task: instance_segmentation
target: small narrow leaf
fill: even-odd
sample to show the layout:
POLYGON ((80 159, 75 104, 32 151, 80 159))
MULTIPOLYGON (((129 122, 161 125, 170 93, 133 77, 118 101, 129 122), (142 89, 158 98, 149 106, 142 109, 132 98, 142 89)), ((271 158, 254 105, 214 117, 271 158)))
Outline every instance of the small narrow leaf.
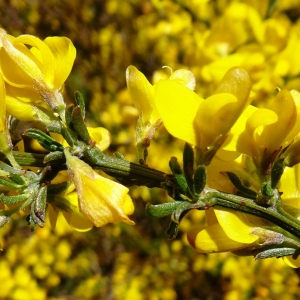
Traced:
POLYGON ((269 249, 262 251, 255 255, 255 259, 262 259, 274 257, 279 258, 279 257, 288 256, 295 254, 296 250, 297 249, 286 247, 285 248, 281 248, 269 249))
POLYGON ((3 194, 1 194, 0 197, 0 202, 4 204, 16 204, 20 202, 24 201, 29 198, 27 194, 23 194, 12 196, 6 196, 3 194))
POLYGON ((59 161, 64 160, 65 163, 64 155, 64 153, 60 151, 53 151, 55 152, 51 152, 44 157, 43 163, 46 164, 51 163, 49 164, 53 163, 57 163, 57 161, 59 161))
POLYGON ((39 190, 37 197, 35 201, 34 212, 36 216, 40 221, 44 223, 45 221, 45 214, 47 195, 47 188, 46 186, 42 186, 39 190))
POLYGON ((55 120, 56 121, 52 121, 48 126, 47 124, 46 128, 49 132, 58 133, 60 134, 61 132, 61 123, 59 121, 55 120))
POLYGON ((43 131, 36 129, 29 129, 25 131, 24 135, 30 137, 34 139, 45 149, 51 152, 56 151, 63 151, 64 147, 43 131))
POLYGON ((277 159, 274 164, 271 171, 271 186, 274 190, 276 188, 279 182, 284 171, 285 166, 285 162, 284 159, 277 159))
POLYGON ((147 204, 146 209, 147 214, 148 214, 151 216, 161 218, 159 217, 164 217, 173 213, 178 207, 181 203, 182 202, 174 201, 176 202, 171 202, 160 204, 155 205, 149 204, 147 204))
POLYGON ((176 157, 171 157, 169 164, 171 170, 174 175, 175 179, 177 183, 181 189, 183 194, 191 196, 191 192, 190 192, 188 184, 184 175, 181 169, 176 157))
POLYGON ((74 108, 74 104, 71 104, 67 106, 65 112, 65 117, 67 126, 71 126, 70 125, 72 121, 72 113, 74 108))
POLYGON ((231 172, 226 172, 226 173, 228 177, 232 183, 237 189, 237 190, 243 194, 248 196, 249 197, 253 199, 256 199, 258 195, 257 194, 256 192, 244 186, 240 179, 235 173, 231 172))
POLYGON ((76 103, 81 109, 82 118, 84 119, 85 117, 85 103, 84 99, 82 95, 79 91, 75 91, 75 99, 76 103))
POLYGON ((91 139, 88 131, 86 125, 82 116, 82 111, 80 107, 81 106, 77 106, 73 109, 72 116, 72 124, 74 128, 77 133, 86 144, 90 144, 89 143, 91 139))
POLYGON ((194 190, 196 194, 200 194, 203 190, 205 188, 207 176, 206 168, 203 166, 198 166, 195 171, 194 176, 194 190))
POLYGON ((193 180, 194 162, 194 153, 193 149, 191 145, 187 143, 186 142, 184 147, 183 154, 183 172, 190 189, 192 189, 193 184, 193 180))

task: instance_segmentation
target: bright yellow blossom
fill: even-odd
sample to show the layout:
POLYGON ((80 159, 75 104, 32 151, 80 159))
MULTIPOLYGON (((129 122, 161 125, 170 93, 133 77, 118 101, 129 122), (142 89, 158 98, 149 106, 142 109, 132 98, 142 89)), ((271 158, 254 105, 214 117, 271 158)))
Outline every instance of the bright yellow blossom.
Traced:
POLYGON ((139 112, 139 117, 138 122, 136 128, 136 142, 139 153, 140 159, 144 159, 144 149, 148 147, 153 136, 156 130, 161 124, 161 120, 155 107, 154 100, 154 91, 153 87, 143 74, 134 66, 129 66, 126 71, 126 78, 128 90, 131 98, 134 104, 139 112))
MULTIPOLYGON (((129 66, 126 71, 126 78, 128 90, 131 98, 139 113, 139 117, 136 129, 137 147, 139 152, 140 158, 144 158, 143 150, 149 146, 154 134, 156 130, 161 124, 161 119, 156 107, 155 98, 155 90, 157 83, 153 86, 137 68, 133 66, 129 66)), ((180 69, 174 72, 171 71, 171 75, 165 80, 173 82, 180 85, 185 86, 189 89, 193 90, 195 87, 195 79, 193 73, 187 70, 180 69)))
MULTIPOLYGON (((282 193, 282 203, 286 210, 293 214, 296 218, 300 219, 300 188, 299 184, 300 168, 299 163, 292 168, 286 168, 281 178, 280 182, 279 189, 282 193)), ((284 259, 286 263, 292 267, 300 268, 300 257, 294 259, 291 257, 285 257, 284 259)))
POLYGON ((215 94, 204 100, 195 93, 180 83, 168 80, 161 80, 156 84, 155 95, 156 106, 167 130, 176 137, 196 146, 200 151, 205 164, 209 163, 204 157, 212 151, 216 151, 222 142, 224 142, 228 132, 245 108, 249 103, 249 95, 251 86, 248 74, 242 68, 232 68, 226 74, 216 90, 215 94))
POLYGON ((188 234, 188 239, 190 243, 195 249, 201 253, 220 252, 231 251, 258 246, 259 244, 259 236, 252 233, 253 228, 267 224, 257 217, 249 216, 243 213, 223 210, 210 209, 206 213, 206 226, 192 229, 188 234))
MULTIPOLYGON (((272 230, 269 223, 257 217, 238 212, 214 209, 211 209, 206 212, 206 225, 201 227, 197 227, 190 230, 187 235, 189 243, 200 253, 224 252, 231 251, 237 251, 237 253, 249 255, 253 251, 269 244, 281 244, 284 240, 284 236, 279 232, 272 230)), ((286 256, 284 259, 286 263, 292 267, 300 267, 300 259, 295 259, 291 256, 286 256)))
MULTIPOLYGON (((35 103, 37 99, 42 100, 50 106, 54 111, 61 112, 65 106, 62 95, 63 85, 71 70, 76 55, 76 51, 72 43, 68 38, 62 37, 48 37, 43 41, 36 37, 31 35, 22 35, 18 37, 9 36, 3 29, 0 29, 0 64, 1 72, 6 82, 13 87, 23 89, 29 93, 32 97, 28 98, 27 102, 35 103)), ((14 107, 11 107, 8 112, 14 116, 14 107)))
POLYGON ((56 201, 57 201, 56 205, 50 204, 47 209, 48 214, 50 223, 52 228, 55 229, 57 220, 59 213, 62 213, 65 219, 69 225, 73 228, 78 231, 83 232, 87 231, 93 228, 93 223, 85 216, 80 212, 78 205, 78 194, 74 191, 70 193, 65 195, 59 195, 55 196, 56 201))
POLYGON ((284 50, 278 55, 278 59, 276 64, 275 66, 274 73, 282 77, 290 76, 291 77, 299 75, 300 71, 300 60, 298 56, 294 54, 300 52, 300 32, 299 34, 300 26, 300 22, 296 22, 298 23, 291 29, 289 36, 288 42, 284 50))
POLYGON ((80 210, 95 226, 99 227, 109 223, 120 222, 124 222, 133 226, 134 222, 127 217, 134 212, 134 207, 131 199, 128 194, 128 188, 118 183, 104 177, 95 172, 91 167, 77 157, 71 155, 66 148, 65 153, 67 161, 67 165, 69 173, 75 185, 78 195, 79 206, 80 210))
POLYGON ((224 150, 235 151, 246 154, 253 158, 258 166, 264 172, 262 164, 266 162, 272 163, 272 158, 275 152, 290 144, 298 133, 300 121, 298 93, 295 91, 290 92, 286 90, 281 90, 270 102, 267 108, 258 108, 250 106, 241 116, 232 128, 232 137, 229 143, 224 146, 224 150))

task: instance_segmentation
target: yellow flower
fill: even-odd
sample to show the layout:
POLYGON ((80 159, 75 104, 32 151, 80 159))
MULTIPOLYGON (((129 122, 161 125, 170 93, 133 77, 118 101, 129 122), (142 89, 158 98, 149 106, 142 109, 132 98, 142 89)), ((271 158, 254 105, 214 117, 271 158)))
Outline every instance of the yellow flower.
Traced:
MULTIPOLYGON (((291 168, 285 168, 284 172, 281 178, 279 185, 279 189, 282 194, 281 199, 282 197, 282 204, 285 209, 292 215, 300 220, 300 185, 299 181, 300 171, 300 165, 298 164, 291 168)), ((284 261, 290 266, 296 268, 300 268, 300 257, 294 259, 290 256, 284 257, 284 261)))
POLYGON ((176 137, 196 146, 200 151, 202 158, 202 163, 207 164, 210 162, 210 154, 215 152, 225 140, 228 132, 245 108, 249 103, 249 96, 251 85, 247 72, 240 68, 232 68, 227 72, 217 88, 215 94, 204 100, 195 93, 183 85, 175 81, 169 80, 161 80, 156 84, 155 95, 155 101, 157 109, 167 130, 176 137))
MULTIPOLYGON (((198 227, 191 229, 187 234, 188 241, 198 252, 203 253, 224 252, 231 251, 241 255, 252 255, 257 252, 257 258, 264 258, 259 256, 259 249, 265 246, 271 245, 282 244, 286 238, 279 232, 272 230, 271 224, 257 217, 239 212, 215 209, 209 209, 206 213, 206 226, 198 227)), ((287 264, 292 267, 300 267, 300 259, 293 259, 290 255, 283 258, 287 264)))
POLYGON ((65 219, 69 225, 73 228, 78 231, 83 232, 87 231, 93 228, 93 223, 86 217, 80 212, 78 205, 78 196, 76 192, 73 192, 66 195, 57 195, 55 200, 61 203, 54 206, 52 203, 48 206, 47 211, 49 219, 52 229, 56 228, 57 219, 60 213, 62 213, 65 219))
POLYGON ((190 243, 198 252, 203 253, 220 252, 233 251, 246 248, 250 249, 259 246, 260 242, 259 239, 259 235, 255 233, 255 228, 262 226, 266 226, 266 223, 262 220, 256 217, 250 216, 246 214, 238 212, 234 212, 223 210, 211 209, 206 212, 206 226, 192 229, 188 234, 188 239, 190 243))
MULTIPOLYGON (((282 203, 286 210, 290 212, 293 215, 300 220, 300 187, 299 183, 300 169, 300 165, 298 164, 291 168, 285 168, 285 169, 280 181, 279 188, 280 192, 282 192, 282 203)), ((300 266, 300 257, 294 259, 290 256, 283 259, 288 265, 292 267, 299 268, 300 266)))
POLYGON ((229 53, 231 53, 240 46, 244 44, 248 41, 254 39, 259 41, 262 40, 262 34, 261 25, 262 21, 257 11, 252 7, 243 3, 235 3, 237 2, 231 4, 220 18, 215 21, 211 29, 207 35, 204 46, 204 51, 212 55, 225 56, 229 53))
MULTIPOLYGON (((161 124, 161 119, 156 108, 155 97, 154 93, 156 85, 151 85, 144 75, 135 66, 129 66, 126 71, 126 75, 127 87, 131 98, 139 113, 139 117, 136 129, 137 146, 138 148, 140 158, 144 159, 144 149, 148 147, 153 136, 156 130, 161 124)), ((190 89, 195 89, 195 79, 193 73, 187 70, 180 69, 174 72, 172 72, 167 81, 171 81, 179 85, 185 86, 190 89)))
MULTIPOLYGON (((36 95, 30 98, 31 102, 36 103, 34 100, 41 99, 46 103, 54 110, 60 112, 64 109, 65 105, 63 100, 62 93, 63 85, 71 70, 76 55, 76 51, 72 43, 68 38, 62 37, 48 37, 43 41, 36 37, 31 35, 22 35, 16 38, 7 34, 4 29, 0 29, 0 67, 5 81, 10 85, 16 88, 22 88, 36 95)), ((13 109, 9 113, 13 114, 13 109)))
MULTIPOLYGON (((234 211, 214 209, 210 208, 206 213, 206 225, 194 228, 189 231, 187 236, 190 244, 200 253, 222 252, 242 250, 242 253, 250 255, 252 250, 257 249, 269 244, 281 244, 285 238, 280 232, 276 232, 275 226, 273 232, 271 223, 260 218, 243 213, 234 211)), ((282 194, 281 198, 284 209, 296 218, 300 219, 299 181, 300 169, 299 163, 292 168, 286 168, 281 179, 279 186, 279 190, 282 194)), ((288 256, 283 259, 290 267, 300 267, 300 258, 295 259, 291 256, 288 256)))
POLYGON ((294 208, 293 212, 296 213, 295 217, 300 217, 300 184, 299 180, 300 172, 300 165, 298 164, 291 168, 285 168, 279 184, 279 189, 281 193, 282 191, 282 204, 287 206, 291 208, 291 207, 294 208))
POLYGON ((111 142, 111 137, 110 133, 106 128, 100 127, 93 128, 91 127, 87 127, 89 133, 92 140, 96 142, 96 146, 102 151, 108 148, 111 142))
POLYGON ((90 166, 76 157, 71 155, 66 148, 65 153, 67 161, 67 165, 69 173, 76 188, 78 195, 79 206, 80 210, 95 226, 99 227, 109 223, 120 222, 124 222, 133 226, 134 222, 128 218, 128 215, 132 214, 134 210, 134 207, 131 199, 128 194, 129 189, 122 185, 104 177, 95 172, 90 166))
POLYGON ((261 168, 262 174, 265 174, 266 169, 275 157, 273 154, 291 143, 299 131, 300 119, 300 106, 297 92, 295 91, 290 92, 286 90, 281 90, 270 102, 267 108, 257 108, 250 106, 244 112, 232 128, 232 137, 228 143, 224 146, 224 149, 230 151, 235 151, 246 154, 253 158, 259 168, 261 168))
POLYGON ((47 211, 48 219, 52 229, 55 230, 56 226, 60 219, 60 215, 62 215, 69 226, 73 228, 78 231, 83 232, 87 231, 93 228, 93 223, 85 216, 80 212, 78 201, 78 197, 74 184, 70 182, 70 178, 67 171, 60 171, 56 177, 50 183, 53 184, 68 183, 67 187, 62 193, 56 194, 48 194, 48 202, 47 211))
POLYGON ((38 94, 33 90, 26 89, 21 88, 17 88, 7 84, 6 87, 6 110, 8 114, 23 122, 40 122, 44 124, 44 125, 48 125, 55 118, 51 112, 47 109, 47 105, 45 103, 39 102, 40 100, 38 94), (39 103, 39 105, 35 104, 39 103))
POLYGON ((287 44, 285 48, 278 56, 277 62, 275 66, 274 73, 275 74, 284 77, 288 76, 293 77, 299 75, 300 69, 300 60, 298 56, 294 55, 294 53, 298 53, 299 50, 300 52, 300 36, 299 32, 300 28, 300 24, 298 21, 297 24, 291 29, 289 33, 289 37, 287 41, 287 44))
POLYGON ((145 161, 146 157, 145 149, 150 146, 150 142, 156 130, 161 124, 161 120, 155 107, 154 100, 154 91, 153 87, 146 78, 137 68, 133 66, 129 66, 126 71, 126 78, 128 91, 131 98, 135 106, 139 112, 139 117, 136 128, 136 143, 140 160, 141 159, 145 161))

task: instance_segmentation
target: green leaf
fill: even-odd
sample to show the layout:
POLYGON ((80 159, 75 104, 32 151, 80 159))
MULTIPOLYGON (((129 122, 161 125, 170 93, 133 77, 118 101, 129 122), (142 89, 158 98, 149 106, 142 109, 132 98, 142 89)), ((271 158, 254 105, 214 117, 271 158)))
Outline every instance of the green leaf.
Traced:
POLYGON ((13 181, 0 178, 0 185, 4 187, 8 187, 9 189, 13 188, 14 189, 18 189, 23 187, 23 185, 21 185, 13 181))
POLYGON ((63 151, 64 147, 47 134, 44 132, 38 129, 29 129, 25 131, 24 135, 30 137, 34 139, 45 149, 51 152, 56 151, 63 151))
POLYGON ((199 195, 203 190, 205 188, 207 175, 206 168, 203 166, 198 166, 195 171, 194 176, 194 190, 197 195, 199 195))
POLYGON ((37 225, 43 229, 44 223, 35 213, 35 203, 33 202, 30 207, 30 214, 28 219, 30 228, 32 230, 34 230, 36 226, 37 225))
POLYGON ((46 128, 49 132, 58 133, 60 134, 61 132, 61 124, 58 120, 54 120, 56 121, 52 121, 48 126, 47 124, 46 128))
POLYGON ((45 156, 43 161, 45 165, 46 164, 57 163, 60 161, 65 162, 65 160, 64 153, 60 151, 53 151, 55 152, 51 152, 45 156))
POLYGON ((255 255, 255 259, 262 259, 274 257, 278 258, 280 257, 294 255, 296 251, 296 249, 294 248, 285 247, 283 248, 277 248, 264 250, 255 255))
POLYGON ((1 194, 0 197, 0 202, 2 202, 4 204, 16 204, 20 202, 24 201, 30 197, 26 194, 23 194, 11 196, 6 196, 3 194, 1 194))
POLYGON ((74 108, 74 104, 71 104, 67 106, 65 112, 65 117, 67 126, 70 126, 72 122, 72 113, 74 108))
POLYGON ((179 202, 180 204, 174 211, 171 217, 173 222, 179 223, 180 221, 186 213, 192 209, 192 203, 185 201, 181 202, 179 202))
POLYGON ((193 181, 194 157, 194 153, 193 149, 191 145, 187 143, 186 142, 184 147, 183 154, 183 172, 190 188, 191 189, 193 185, 193 181))
POLYGON ((84 119, 85 117, 85 103, 84 99, 82 95, 79 91, 76 91, 75 94, 75 99, 76 103, 81 109, 82 118, 84 119))
POLYGON ((179 224, 173 221, 171 221, 167 230, 166 233, 168 235, 169 239, 173 239, 176 238, 176 237, 178 233, 179 228, 179 224))
POLYGON ((256 192, 244 186, 240 179, 235 173, 231 172, 226 172, 226 173, 228 177, 232 183, 237 189, 240 192, 244 195, 245 195, 253 199, 256 199, 258 195, 257 194, 256 192))
POLYGON ((91 140, 90 136, 85 123, 82 115, 82 111, 80 106, 76 106, 73 110, 72 115, 72 124, 74 128, 77 133, 86 144, 90 144, 89 143, 91 140))
POLYGON ((147 204, 146 209, 147 214, 148 214, 151 216, 160 218, 172 214, 182 202, 175 201, 173 202, 169 202, 161 204, 153 205, 151 204, 147 204))
POLYGON ((184 175, 181 169, 176 157, 171 157, 169 164, 171 170, 174 175, 175 179, 177 183, 181 189, 182 190, 182 194, 191 196, 191 193, 188 184, 184 175))
POLYGON ((274 190, 276 188, 284 171, 285 165, 284 159, 277 159, 274 164, 271 171, 271 186, 274 190))
POLYGON ((74 147, 75 143, 73 138, 70 132, 67 128, 63 126, 61 129, 61 133, 64 139, 66 140, 70 147, 74 147))
POLYGON ((34 213, 37 218, 42 222, 44 223, 45 221, 45 214, 47 195, 47 188, 46 186, 42 186, 39 190, 38 193, 36 200, 34 202, 34 213))

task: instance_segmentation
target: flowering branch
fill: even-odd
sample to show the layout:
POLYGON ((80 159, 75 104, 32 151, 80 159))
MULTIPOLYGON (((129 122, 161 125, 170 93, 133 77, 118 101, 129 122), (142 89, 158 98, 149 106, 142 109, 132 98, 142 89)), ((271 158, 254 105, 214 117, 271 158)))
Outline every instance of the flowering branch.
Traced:
POLYGON ((250 105, 252 85, 248 74, 244 69, 237 67, 229 69, 220 82, 212 95, 204 99, 194 92, 196 81, 192 72, 181 69, 152 85, 136 67, 129 66, 125 74, 129 93, 140 115, 137 123, 136 136, 139 164, 126 160, 120 153, 113 156, 104 154, 110 143, 110 133, 104 128, 89 128, 86 124, 85 103, 80 93, 75 92, 75 103, 67 106, 63 97, 63 85, 71 70, 76 52, 70 40, 58 37, 48 38, 43 41, 33 36, 25 35, 14 38, 1 29, 0 58, 0 121, 0 227, 4 226, 13 214, 24 211, 31 229, 43 227, 48 217, 53 225, 60 210, 70 225, 79 230, 85 230, 120 221, 133 226, 135 222, 128 217, 135 211, 128 187, 135 185, 164 189, 173 201, 147 206, 148 214, 156 217, 171 216, 171 222, 167 232, 170 238, 176 238, 181 220, 192 210, 205 210, 206 225, 188 231, 188 241, 200 253, 232 251, 261 258, 286 256, 291 266, 300 265, 299 253, 300 245, 300 209, 298 196, 299 156, 300 92, 280 90, 268 106, 261 108, 250 105), (183 152, 183 164, 182 169, 175 156, 170 159, 170 174, 148 167, 146 161, 152 138, 162 123, 171 135, 186 142, 183 152), (39 143, 29 146, 33 141, 39 143))

